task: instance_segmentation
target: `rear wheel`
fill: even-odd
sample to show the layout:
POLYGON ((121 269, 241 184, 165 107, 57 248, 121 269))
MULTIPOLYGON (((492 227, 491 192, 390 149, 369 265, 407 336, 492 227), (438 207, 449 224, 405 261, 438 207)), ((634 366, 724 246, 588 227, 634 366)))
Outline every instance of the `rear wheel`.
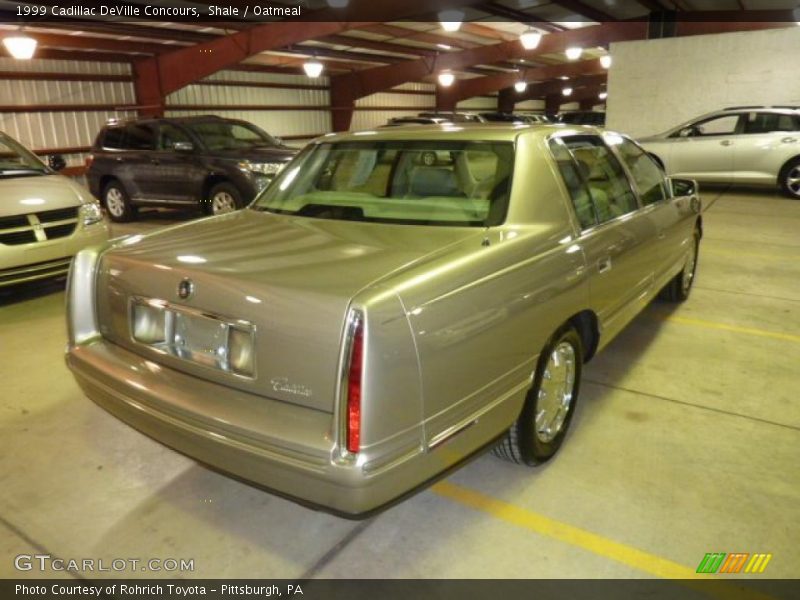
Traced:
POLYGON ((516 423, 512 426, 503 440, 494 450, 495 455, 515 463, 533 466, 549 460, 561 446, 571 422, 578 397, 584 350, 580 336, 573 326, 567 325, 558 331, 547 344, 539 357, 533 383, 527 395, 523 409, 516 423))
POLYGON ((791 198, 800 199, 800 156, 788 162, 783 168, 779 176, 779 182, 782 190, 785 195, 791 198))
POLYGON ((218 215, 228 213, 242 208, 243 204, 241 193, 235 186, 227 182, 215 184, 211 189, 208 196, 207 213, 214 215, 218 215))
POLYGON ((667 285, 660 293, 660 297, 665 300, 671 302, 683 302, 688 298, 695 278, 699 252, 700 231, 696 228, 693 235, 692 245, 688 254, 682 270, 667 285))
POLYGON ((136 218, 137 213, 136 208, 132 205, 129 197, 125 189, 119 181, 115 180, 106 185, 103 194, 103 203, 111 219, 116 222, 128 222, 136 218))

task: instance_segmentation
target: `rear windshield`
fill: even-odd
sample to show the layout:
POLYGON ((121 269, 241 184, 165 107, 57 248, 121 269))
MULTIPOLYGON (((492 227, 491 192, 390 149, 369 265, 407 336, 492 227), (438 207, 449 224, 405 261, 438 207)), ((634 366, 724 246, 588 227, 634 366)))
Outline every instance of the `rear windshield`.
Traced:
POLYGON ((252 208, 277 213, 329 219, 422 225, 485 226, 500 224, 504 221, 509 198, 514 157, 513 143, 507 142, 421 141, 383 141, 379 142, 345 142, 310 146, 293 161, 257 200, 252 208))

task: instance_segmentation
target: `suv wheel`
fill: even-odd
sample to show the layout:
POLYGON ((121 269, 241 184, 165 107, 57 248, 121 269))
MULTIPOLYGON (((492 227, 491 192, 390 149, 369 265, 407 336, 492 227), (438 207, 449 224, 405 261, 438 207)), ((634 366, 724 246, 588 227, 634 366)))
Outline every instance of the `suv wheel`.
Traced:
POLYGON ((800 199, 800 157, 792 160, 783 167, 779 179, 780 185, 784 194, 791 198, 800 199))
POLYGON ((243 204, 242 198, 238 189, 230 183, 222 182, 212 187, 209 193, 207 209, 210 214, 217 215, 228 213, 242 208, 243 204))
POLYGON ((121 183, 117 181, 113 181, 105 187, 103 194, 103 203, 112 221, 119 222, 127 222, 133 220, 136 216, 136 209, 131 203, 128 195, 121 183))

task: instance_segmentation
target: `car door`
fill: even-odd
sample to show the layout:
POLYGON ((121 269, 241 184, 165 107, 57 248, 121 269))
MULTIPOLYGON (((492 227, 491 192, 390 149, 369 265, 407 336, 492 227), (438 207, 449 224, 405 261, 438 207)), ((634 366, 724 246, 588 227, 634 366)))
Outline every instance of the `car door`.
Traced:
POLYGON ((800 117, 789 112, 771 111, 753 111, 743 115, 743 132, 738 143, 734 159, 734 178, 737 182, 758 184, 774 183, 781 167, 789 157, 800 153, 800 117))
POLYGON ((571 196, 573 206, 582 231, 577 243, 583 251, 590 273, 590 292, 592 304, 598 316, 602 339, 606 341, 616 335, 643 307, 651 292, 654 276, 653 257, 648 247, 656 234, 654 222, 640 212, 636 195, 620 162, 599 135, 564 135, 551 139, 550 146, 571 196))
POLYGON ((166 203, 184 204, 197 202, 205 173, 191 138, 185 130, 172 123, 163 121, 158 124, 156 148, 150 157, 154 198, 166 203))
POLYGON ((647 152, 627 137, 614 134, 606 134, 604 138, 617 154, 625 166, 637 192, 641 206, 641 216, 651 221, 655 234, 645 246, 645 250, 651 257, 656 282, 661 282, 671 274, 674 266, 681 256, 681 248, 680 244, 682 213, 672 201, 669 185, 663 171, 647 152))
POLYGON ((728 182, 733 179, 734 157, 741 135, 741 115, 737 113, 716 115, 696 122, 676 132, 670 159, 671 174, 705 181, 728 182))
POLYGON ((153 180, 154 176, 154 166, 150 158, 155 148, 156 134, 154 123, 131 123, 125 126, 125 152, 117 157, 120 164, 119 171, 123 184, 131 198, 138 202, 146 202, 154 198, 157 186, 153 180))

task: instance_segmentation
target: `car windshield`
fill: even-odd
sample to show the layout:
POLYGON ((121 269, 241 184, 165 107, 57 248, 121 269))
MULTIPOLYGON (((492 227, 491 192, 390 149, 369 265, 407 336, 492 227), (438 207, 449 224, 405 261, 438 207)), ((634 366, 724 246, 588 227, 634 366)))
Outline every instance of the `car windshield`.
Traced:
POLYGON ((50 172, 46 166, 34 155, 18 143, 6 135, 0 134, 0 176, 5 178, 12 177, 42 174, 50 172))
POLYGON ((221 121, 200 121, 186 123, 187 127, 198 136, 204 145, 210 150, 217 150, 240 149, 278 146, 280 142, 256 126, 248 123, 221 121))
POLYGON ((256 201, 252 208, 276 213, 328 219, 422 225, 485 226, 502 224, 507 210, 514 157, 513 143, 507 142, 426 141, 330 142, 309 146, 256 201))

